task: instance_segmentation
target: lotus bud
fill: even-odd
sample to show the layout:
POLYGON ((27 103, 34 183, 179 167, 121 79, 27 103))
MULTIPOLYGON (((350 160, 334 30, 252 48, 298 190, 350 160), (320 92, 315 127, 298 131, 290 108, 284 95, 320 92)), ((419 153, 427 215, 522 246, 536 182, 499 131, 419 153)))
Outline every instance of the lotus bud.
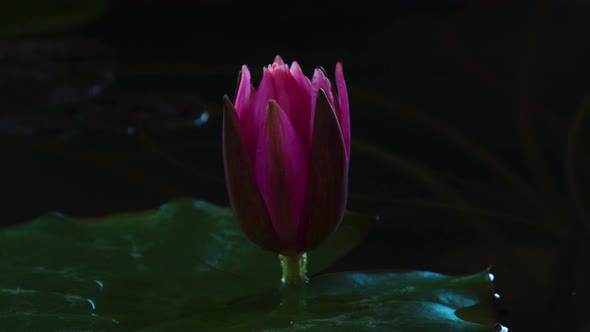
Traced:
POLYGON ((223 156, 226 182, 230 205, 239 224, 249 239, 262 248, 279 254, 284 272, 283 279, 286 284, 304 283, 306 278, 300 270, 305 271, 306 252, 315 248, 336 230, 342 219, 346 207, 350 148, 350 126, 348 97, 341 63, 336 63, 335 86, 321 69, 315 69, 311 80, 306 77, 296 61, 287 66, 278 55, 272 64, 263 68, 262 80, 256 90, 252 84, 248 66, 242 66, 236 96, 233 102, 226 95, 223 99, 224 108, 223 123, 223 156))

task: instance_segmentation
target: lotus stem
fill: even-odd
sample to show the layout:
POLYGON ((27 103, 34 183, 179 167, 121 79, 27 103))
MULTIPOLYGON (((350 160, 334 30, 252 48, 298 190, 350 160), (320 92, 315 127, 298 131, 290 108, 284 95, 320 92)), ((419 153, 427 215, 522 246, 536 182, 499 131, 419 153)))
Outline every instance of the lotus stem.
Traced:
POLYGON ((302 286, 308 282, 307 271, 307 253, 303 253, 299 254, 295 254, 289 255, 278 254, 282 269, 282 276, 281 281, 283 285, 290 286, 302 286))

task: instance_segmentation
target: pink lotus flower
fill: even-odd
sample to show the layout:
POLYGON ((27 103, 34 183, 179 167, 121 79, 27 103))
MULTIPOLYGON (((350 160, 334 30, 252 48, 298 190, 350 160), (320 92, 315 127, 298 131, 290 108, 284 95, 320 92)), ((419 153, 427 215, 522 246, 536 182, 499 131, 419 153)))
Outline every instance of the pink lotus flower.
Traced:
POLYGON ((227 188, 232 209, 241 227, 249 238, 264 249, 287 255, 305 252, 317 246, 337 228, 343 216, 347 198, 350 143, 350 129, 348 97, 341 63, 337 63, 335 72, 336 88, 321 70, 315 69, 311 82, 304 74, 296 61, 290 67, 277 55, 273 64, 263 69, 263 77, 257 92, 253 87, 249 70, 246 66, 242 66, 235 103, 224 95, 223 155, 227 188))

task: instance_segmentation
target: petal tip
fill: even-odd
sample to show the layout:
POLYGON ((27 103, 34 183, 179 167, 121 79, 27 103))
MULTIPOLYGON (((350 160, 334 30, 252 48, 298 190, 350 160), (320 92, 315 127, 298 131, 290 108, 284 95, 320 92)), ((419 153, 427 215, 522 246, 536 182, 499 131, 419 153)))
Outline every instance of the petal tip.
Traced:
POLYGON ((224 94, 222 99, 224 111, 225 111, 228 109, 234 109, 234 107, 228 95, 226 94, 224 94))
POLYGON ((319 66, 315 68, 314 72, 314 76, 317 75, 321 76, 322 77, 327 77, 327 74, 325 68, 321 66, 319 66))
POLYGON ((284 62, 281 56, 280 55, 276 55, 274 59, 274 63, 276 63, 280 65, 283 65, 284 63, 284 62))
POLYGON ((277 102, 273 99, 269 99, 267 107, 269 112, 271 111, 274 112, 278 112, 278 106, 277 102))

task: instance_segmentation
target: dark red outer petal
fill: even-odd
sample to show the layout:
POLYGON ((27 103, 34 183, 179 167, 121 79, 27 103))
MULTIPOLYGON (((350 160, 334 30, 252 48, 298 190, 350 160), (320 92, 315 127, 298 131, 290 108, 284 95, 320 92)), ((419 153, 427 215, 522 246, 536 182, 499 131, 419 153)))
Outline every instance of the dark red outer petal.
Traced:
POLYGON ((346 206, 348 186, 348 166, 345 147, 341 130, 334 110, 331 106, 325 92, 320 88, 316 105, 314 122, 310 166, 310 184, 308 196, 308 207, 306 224, 298 229, 299 245, 298 252, 306 252, 314 248, 324 241, 328 236, 336 230, 342 219, 346 206))
POLYGON ((231 207, 240 226, 249 239, 265 250, 281 253, 280 244, 272 226, 265 204, 256 185, 253 169, 244 145, 236 111, 228 97, 224 96, 223 101, 224 105, 222 137, 222 148, 227 190, 231 207))

